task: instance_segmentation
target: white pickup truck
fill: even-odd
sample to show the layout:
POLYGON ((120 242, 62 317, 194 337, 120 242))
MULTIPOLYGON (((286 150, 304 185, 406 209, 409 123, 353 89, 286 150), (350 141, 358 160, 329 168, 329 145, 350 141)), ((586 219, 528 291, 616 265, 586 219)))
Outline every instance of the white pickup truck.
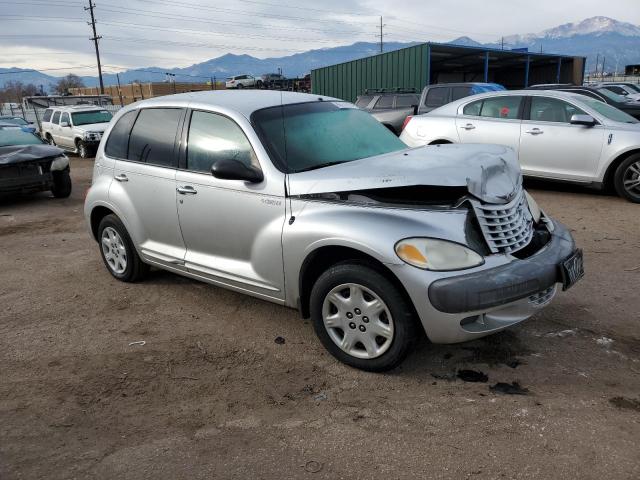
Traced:
POLYGON ((48 108, 45 112, 41 124, 41 137, 51 144, 75 153, 84 158, 93 156, 98 146, 103 134, 112 118, 112 114, 107 110, 100 107, 82 105, 84 106, 64 106, 48 108))

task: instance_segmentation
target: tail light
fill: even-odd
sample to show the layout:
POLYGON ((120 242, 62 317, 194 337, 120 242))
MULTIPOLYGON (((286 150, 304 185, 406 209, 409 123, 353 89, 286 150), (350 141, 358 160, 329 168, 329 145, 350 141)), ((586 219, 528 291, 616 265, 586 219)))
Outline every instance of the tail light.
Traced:
POLYGON ((410 115, 406 117, 403 123, 401 128, 401 132, 402 132, 414 116, 410 115))

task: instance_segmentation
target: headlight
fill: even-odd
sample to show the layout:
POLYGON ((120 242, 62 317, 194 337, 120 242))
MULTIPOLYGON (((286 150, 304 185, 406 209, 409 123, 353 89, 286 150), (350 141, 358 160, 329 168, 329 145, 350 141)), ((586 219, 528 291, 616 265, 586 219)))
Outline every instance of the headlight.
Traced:
POLYGON ((541 215, 541 210, 538 205, 537 203, 529 193, 525 190, 525 195, 528 205, 530 211, 532 215, 534 222, 537 223, 540 221, 541 215))
POLYGON ((402 240, 396 244, 395 251, 399 258, 405 262, 415 267, 428 270, 441 271, 456 270, 474 267, 484 263, 482 256, 470 249, 462 245, 444 240, 425 238, 411 238, 402 240))
POLYGON ((68 167, 69 163, 68 157, 67 157, 63 155, 54 159, 51 164, 50 170, 53 171, 59 171, 63 170, 68 167))

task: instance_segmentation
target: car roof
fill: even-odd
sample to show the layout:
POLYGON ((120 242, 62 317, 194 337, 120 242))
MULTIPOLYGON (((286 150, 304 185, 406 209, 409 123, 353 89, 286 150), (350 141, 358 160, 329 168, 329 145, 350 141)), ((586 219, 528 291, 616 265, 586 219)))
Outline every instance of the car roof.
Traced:
POLYGON ((136 108, 141 108, 155 106, 178 106, 182 107, 193 106, 222 108, 238 112, 249 118, 252 113, 261 109, 282 105, 319 101, 344 101, 332 97, 310 94, 269 90, 226 90, 190 92, 154 98, 141 101, 134 104, 136 108))
POLYGON ((62 111, 75 112, 86 110, 104 110, 105 108, 101 106, 95 105, 69 105, 65 106, 51 106, 47 108, 49 109, 58 110, 62 111))

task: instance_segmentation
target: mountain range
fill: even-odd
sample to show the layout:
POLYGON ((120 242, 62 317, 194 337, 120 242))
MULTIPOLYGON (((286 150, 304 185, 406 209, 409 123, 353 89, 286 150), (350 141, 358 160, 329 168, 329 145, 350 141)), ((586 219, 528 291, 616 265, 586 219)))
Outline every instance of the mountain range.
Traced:
MULTIPOLYGON (((640 63, 640 26, 615 20, 607 17, 598 16, 586 19, 580 22, 564 24, 541 32, 508 36, 494 43, 480 43, 467 36, 458 38, 448 43, 469 46, 510 49, 527 48, 532 52, 557 53, 587 57, 587 72, 595 70, 596 58, 600 59, 598 68, 602 69, 602 59, 606 58, 605 71, 623 70, 626 64, 640 63)), ((378 43, 359 42, 351 45, 312 50, 288 56, 261 59, 248 55, 228 54, 183 68, 149 67, 128 70, 120 73, 121 84, 136 81, 165 81, 165 72, 176 74, 175 81, 205 82, 214 77, 220 79, 237 74, 251 73, 256 75, 281 70, 287 76, 302 76, 312 69, 377 54, 380 48, 378 43)), ((13 74, 0 75, 0 88, 7 80, 17 80, 44 86, 45 90, 54 85, 58 78, 40 72, 33 71, 13 74)), ((410 46, 420 42, 403 43, 397 42, 387 42, 384 46, 386 52, 410 46)), ((115 75, 107 74, 103 76, 105 86, 118 83, 115 75)), ((98 85, 97 77, 82 77, 87 86, 98 85)), ((0 69, 0 73, 19 68, 0 69)))

